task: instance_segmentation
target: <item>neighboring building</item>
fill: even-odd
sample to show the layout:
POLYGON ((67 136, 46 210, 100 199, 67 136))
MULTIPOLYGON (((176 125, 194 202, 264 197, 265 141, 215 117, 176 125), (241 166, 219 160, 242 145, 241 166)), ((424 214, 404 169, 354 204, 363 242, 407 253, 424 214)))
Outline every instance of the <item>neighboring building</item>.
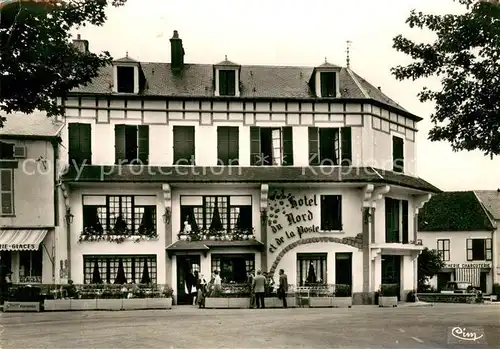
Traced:
MULTIPOLYGON (((218 269, 226 281, 243 282, 249 270, 260 269, 276 274, 283 267, 291 284, 351 284, 357 302, 367 302, 383 282, 400 284, 401 296, 415 288, 416 259, 422 248, 416 241, 416 212, 438 189, 416 176, 416 135, 419 118, 404 109, 351 70, 328 63, 315 67, 271 66, 241 66, 227 60, 217 64, 186 64, 181 40, 175 30, 171 43, 171 63, 142 63, 126 57, 103 69, 92 83, 69 94, 63 102, 65 109, 63 143, 68 152, 61 155, 62 161, 71 164, 61 187, 66 203, 61 210, 68 218, 66 241, 60 240, 60 260, 69 267, 65 276, 76 283, 149 281, 172 284, 178 303, 185 303, 185 280, 189 271, 197 269, 209 279, 213 270, 218 269)), ((83 50, 88 49, 88 41, 78 40, 74 43, 83 50)))
POLYGON ((496 230, 492 238, 493 253, 492 270, 494 279, 494 283, 500 284, 500 189, 487 191, 485 190, 474 191, 483 204, 487 209, 489 211, 490 215, 496 224, 496 230))
POLYGON ((495 262, 493 244, 496 228, 496 224, 474 191, 466 191, 462 192, 446 192, 432 197, 430 201, 424 205, 419 214, 419 229, 418 236, 426 247, 437 250, 446 264, 440 273, 431 280, 431 285, 440 290, 449 281, 463 281, 470 282, 474 287, 479 288, 486 293, 491 293, 495 277, 495 262))
POLYGON ((54 283, 56 270, 54 262, 56 241, 55 230, 58 225, 56 190, 56 157, 60 141, 59 133, 63 125, 41 113, 29 114, 10 114, 0 131, 0 197, 1 201, 0 212, 0 262, 12 270, 14 283, 54 283))

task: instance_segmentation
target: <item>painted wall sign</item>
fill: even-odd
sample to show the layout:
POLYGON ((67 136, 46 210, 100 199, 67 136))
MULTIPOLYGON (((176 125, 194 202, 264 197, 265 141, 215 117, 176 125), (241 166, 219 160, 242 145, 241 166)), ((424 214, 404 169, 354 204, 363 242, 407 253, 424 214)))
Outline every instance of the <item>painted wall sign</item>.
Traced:
POLYGON ((476 264, 467 264, 463 263, 465 264, 445 264, 445 268, 472 268, 476 269, 487 268, 491 268, 491 264, 490 263, 476 264))
POLYGON ((10 250, 14 251, 19 250, 36 250, 37 248, 38 247, 34 244, 0 244, 0 250, 5 250, 10 251, 10 250))
POLYGON ((306 195, 297 197, 289 193, 285 194, 283 190, 272 193, 269 198, 270 202, 269 207, 270 211, 268 220, 268 224, 274 235, 280 233, 281 236, 274 237, 274 241, 270 240, 268 252, 273 253, 277 250, 279 246, 285 243, 285 239, 289 240, 298 237, 300 240, 304 234, 317 233, 320 231, 320 227, 314 223, 316 209, 319 205, 317 195, 306 195))

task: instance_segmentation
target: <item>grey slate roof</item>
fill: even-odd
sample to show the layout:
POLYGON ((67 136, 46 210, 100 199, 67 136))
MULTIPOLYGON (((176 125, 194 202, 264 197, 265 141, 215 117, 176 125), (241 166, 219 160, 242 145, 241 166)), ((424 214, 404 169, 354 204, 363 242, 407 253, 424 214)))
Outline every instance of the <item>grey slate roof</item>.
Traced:
POLYGON ((148 183, 157 182, 180 183, 233 183, 238 182, 251 183, 372 183, 389 184, 416 189, 426 192, 438 193, 442 191, 429 183, 419 178, 368 167, 336 167, 327 169, 313 166, 306 167, 276 166, 232 167, 228 166, 220 167, 205 167, 195 166, 189 167, 161 166, 149 166, 147 170, 141 169, 140 165, 112 166, 87 165, 79 168, 80 173, 72 166, 62 179, 67 182, 81 183, 88 182, 125 182, 148 183))
POLYGON ((57 137, 64 125, 60 122, 55 121, 52 117, 47 117, 46 113, 36 111, 32 114, 14 113, 5 115, 6 119, 3 128, 0 128, 0 137, 5 136, 13 137, 18 136, 20 137, 25 136, 34 137, 38 136, 45 137, 57 137))
MULTIPOLYGON (((240 98, 312 99, 317 97, 308 85, 315 67, 287 66, 242 65, 240 79, 240 98)), ((185 64, 183 69, 177 73, 172 72, 170 63, 141 62, 140 66, 145 79, 145 84, 138 95, 145 96, 188 97, 214 97, 214 64, 185 64)), ((350 99, 371 99, 398 109, 417 120, 422 119, 411 114, 364 79, 346 68, 324 62, 323 66, 339 68, 339 86, 341 98, 350 99)), ((112 65, 102 68, 97 78, 86 86, 81 86, 71 93, 100 94, 112 94, 113 78, 113 72, 112 65)), ((234 65, 238 64, 231 62, 226 62, 234 65)))
POLYGON ((490 213, 495 220, 500 220, 500 190, 477 190, 475 192, 483 204, 490 213))
POLYGON ((418 231, 434 232, 489 231, 496 229, 487 211, 473 191, 462 191, 460 192, 443 192, 432 197, 419 212, 418 217, 418 231))

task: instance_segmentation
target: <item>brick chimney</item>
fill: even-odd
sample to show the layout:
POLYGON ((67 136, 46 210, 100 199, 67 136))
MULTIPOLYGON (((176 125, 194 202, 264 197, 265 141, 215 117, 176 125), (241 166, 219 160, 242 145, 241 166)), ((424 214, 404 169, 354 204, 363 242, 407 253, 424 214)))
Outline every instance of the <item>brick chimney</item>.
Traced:
POLYGON ((183 68, 184 64, 184 57, 185 53, 183 48, 182 41, 179 37, 178 31, 174 30, 173 36, 170 40, 171 44, 171 68, 177 70, 179 70, 183 68))
POLYGON ((79 34, 77 34, 77 39, 75 40, 73 40, 73 45, 80 51, 84 53, 88 53, 89 51, 89 42, 86 40, 81 40, 81 35, 79 34))

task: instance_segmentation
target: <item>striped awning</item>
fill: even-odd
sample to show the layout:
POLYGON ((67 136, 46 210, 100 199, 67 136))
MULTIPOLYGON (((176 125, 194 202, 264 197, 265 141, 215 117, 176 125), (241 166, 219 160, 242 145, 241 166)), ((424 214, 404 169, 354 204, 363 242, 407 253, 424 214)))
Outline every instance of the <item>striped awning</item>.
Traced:
POLYGON ((29 250, 33 251, 38 250, 40 244, 48 233, 48 229, 7 229, 3 230, 0 230, 0 251, 16 251, 29 250))

